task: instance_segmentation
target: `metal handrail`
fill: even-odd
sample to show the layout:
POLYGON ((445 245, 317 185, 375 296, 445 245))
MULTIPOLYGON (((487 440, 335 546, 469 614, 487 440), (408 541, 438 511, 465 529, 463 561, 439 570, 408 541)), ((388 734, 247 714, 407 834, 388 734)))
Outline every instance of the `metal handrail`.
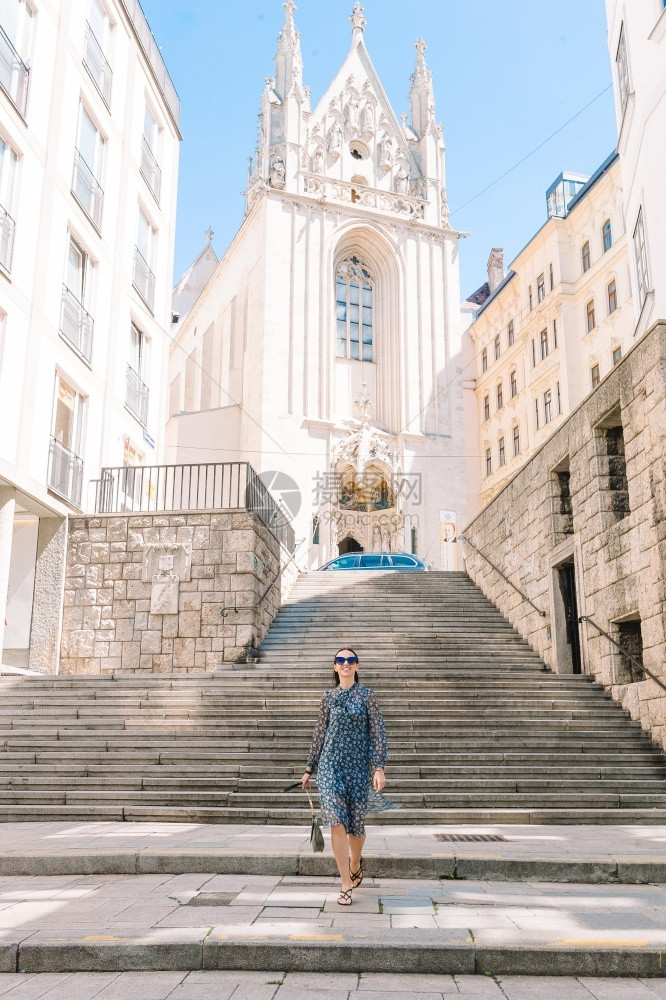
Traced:
POLYGON ((128 362, 126 373, 126 391, 125 404, 144 426, 147 425, 149 397, 149 389, 132 366, 128 362))
POLYGON ((155 290, 155 275, 139 248, 135 246, 133 277, 133 285, 147 304, 152 310, 154 306, 155 290))
POLYGON ((60 332, 87 361, 91 361, 92 349, 92 340, 94 328, 94 321, 74 292, 64 283, 63 288, 61 308, 60 332))
POLYGON ((7 34, 0 25, 0 85, 24 119, 26 115, 30 80, 30 69, 21 57, 7 34))
POLYGON ((72 189, 74 195, 81 206, 98 230, 101 228, 104 196, 104 192, 94 173, 78 149, 75 149, 72 189))
POLYGON ((465 542, 487 562, 497 574, 519 594, 541 617, 546 618, 548 617, 547 613, 539 608, 522 590, 518 587, 482 552, 465 536, 461 534, 460 539, 465 542))
POLYGON ((0 204, 0 265, 7 273, 11 273, 13 258, 14 241, 15 231, 15 221, 6 209, 0 204))
POLYGON ((659 687, 666 691, 666 684, 649 670, 645 665, 634 657, 605 630, 598 625, 591 617, 584 615, 578 618, 578 622, 581 623, 585 621, 590 623, 598 632, 606 637, 624 656, 644 673, 648 675, 659 687))
POLYGON ((140 171, 159 205, 161 191, 161 168, 147 138, 142 134, 142 154, 140 171))
POLYGON ((110 107, 113 73, 111 67, 104 53, 103 48, 96 36, 89 22, 86 22, 86 28, 85 47, 83 61, 107 106, 110 107))
POLYGON ((153 35, 145 15, 138 0, 120 0, 133 26, 140 44, 151 68, 175 124, 179 127, 180 115, 180 102, 176 91, 157 43, 153 35))

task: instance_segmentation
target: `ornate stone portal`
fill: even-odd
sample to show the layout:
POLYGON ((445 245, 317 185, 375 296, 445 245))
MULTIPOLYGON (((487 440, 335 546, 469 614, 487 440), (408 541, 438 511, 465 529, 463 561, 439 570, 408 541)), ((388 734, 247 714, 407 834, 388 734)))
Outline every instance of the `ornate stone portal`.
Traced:
POLYGON ((332 532, 331 542, 340 552, 340 545, 346 540, 352 540, 366 552, 402 551, 404 547, 404 516, 401 484, 402 479, 397 450, 390 435, 383 433, 371 425, 372 404, 366 383, 363 383, 361 392, 355 403, 361 419, 354 421, 347 436, 334 449, 334 470, 337 489, 337 502, 333 505, 331 522, 332 532))

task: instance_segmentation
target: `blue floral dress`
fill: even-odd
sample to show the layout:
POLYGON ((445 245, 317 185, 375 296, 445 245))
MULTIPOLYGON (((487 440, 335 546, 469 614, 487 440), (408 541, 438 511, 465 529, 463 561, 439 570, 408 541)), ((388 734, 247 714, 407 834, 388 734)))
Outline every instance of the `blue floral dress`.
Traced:
POLYGON ((337 687, 324 693, 310 749, 307 766, 316 772, 324 826, 344 825, 347 833, 360 837, 364 834, 368 798, 374 768, 386 766, 387 747, 384 723, 375 693, 371 690, 355 683, 349 690, 337 687))

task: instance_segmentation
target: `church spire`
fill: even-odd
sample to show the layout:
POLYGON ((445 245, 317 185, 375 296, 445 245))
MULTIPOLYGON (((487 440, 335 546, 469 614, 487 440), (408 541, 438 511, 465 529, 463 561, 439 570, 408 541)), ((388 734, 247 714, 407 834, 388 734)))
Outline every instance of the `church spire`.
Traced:
POLYGON ((350 18, 352 25, 352 33, 354 39, 363 35, 367 21, 364 15, 364 9, 359 0, 357 0, 350 18))
POLYGON ((425 56, 427 46, 423 39, 419 38, 415 46, 417 53, 417 61, 415 71, 411 78, 410 102, 411 108, 411 126, 420 139, 434 120, 435 110, 435 104, 432 71, 428 69, 425 56))
POLYGON ((285 11, 285 20, 278 39, 278 49, 275 61, 276 65, 275 90, 283 104, 295 86, 302 89, 302 72, 303 68, 300 41, 300 33, 296 28, 294 17, 294 12, 297 8, 294 0, 288 0, 283 4, 285 11))

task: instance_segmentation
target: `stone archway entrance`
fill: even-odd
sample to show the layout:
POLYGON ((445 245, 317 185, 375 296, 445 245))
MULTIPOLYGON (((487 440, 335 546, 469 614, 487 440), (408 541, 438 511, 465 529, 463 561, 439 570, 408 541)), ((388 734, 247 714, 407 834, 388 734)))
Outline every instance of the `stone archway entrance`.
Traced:
POLYGON ((339 555, 364 551, 363 546, 354 538, 350 536, 347 536, 341 540, 338 546, 339 555))

